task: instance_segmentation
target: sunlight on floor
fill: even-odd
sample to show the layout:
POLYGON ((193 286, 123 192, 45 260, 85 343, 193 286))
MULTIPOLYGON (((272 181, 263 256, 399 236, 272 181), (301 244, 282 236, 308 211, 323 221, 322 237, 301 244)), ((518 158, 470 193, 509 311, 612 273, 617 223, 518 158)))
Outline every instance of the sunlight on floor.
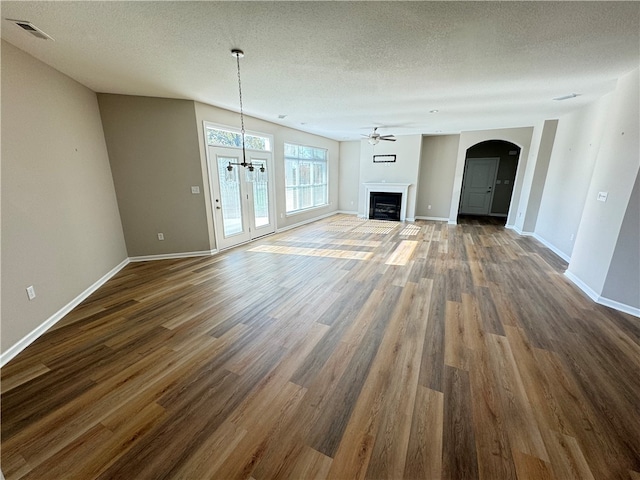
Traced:
POLYGON ((262 245, 249 249, 250 252, 272 253, 289 255, 312 256, 319 257, 338 258, 352 260, 367 260, 372 256, 372 252, 364 252, 332 249, 328 249, 296 247, 279 246, 271 245, 262 245))

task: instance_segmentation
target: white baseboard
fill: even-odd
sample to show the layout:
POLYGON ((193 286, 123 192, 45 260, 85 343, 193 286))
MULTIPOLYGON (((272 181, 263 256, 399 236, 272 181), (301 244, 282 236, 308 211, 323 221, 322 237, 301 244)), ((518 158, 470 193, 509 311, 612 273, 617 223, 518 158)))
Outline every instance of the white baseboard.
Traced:
POLYGON ((571 257, 566 254, 550 243, 546 240, 535 233, 534 232, 531 236, 537 240, 552 251, 557 255, 568 263, 570 263, 571 257))
POLYGON ((510 229, 522 236, 529 236, 534 238, 557 255, 568 263, 569 263, 571 257, 567 255, 545 239, 534 232, 529 232, 523 231, 518 227, 514 225, 505 225, 505 228, 510 229))
POLYGON ((339 210, 334 213, 340 214, 353 215, 358 215, 358 212, 356 211, 351 211, 339 210))
POLYGON ((518 235, 523 236, 534 236, 533 232, 524 231, 515 225, 505 225, 505 228, 508 229, 515 231, 518 235))
POLYGON ((599 297, 598 303, 604 306, 606 306, 628 314, 640 318, 640 308, 633 307, 604 297, 599 297))
POLYGON ((570 271, 566 270, 564 274, 567 278, 579 288, 588 296, 594 301, 598 303, 600 296, 590 287, 570 271))
POLYGON ((436 221, 447 222, 449 221, 448 217, 440 217, 420 216, 416 216, 415 219, 418 220, 423 220, 436 221))
POLYGON ((447 219, 448 224, 451 225, 457 225, 457 220, 451 220, 447 219))
POLYGON ((320 220, 337 214, 342 212, 334 211, 303 221, 284 227, 276 229, 276 233, 280 233, 289 230, 320 220))
POLYGON ((0 367, 3 366, 17 355, 72 310, 121 270, 131 261, 127 258, 95 282, 62 308, 51 316, 47 320, 8 349, 0 354, 0 367))
POLYGON ((210 256, 218 253, 218 249, 214 249, 214 250, 186 252, 167 254, 161 254, 129 257, 129 262, 136 262, 151 261, 160 260, 175 259, 195 257, 206 256, 210 256))
POLYGON ((640 308, 633 307, 601 296, 574 274, 568 270, 564 273, 567 278, 579 288, 595 302, 602 305, 640 318, 640 308))

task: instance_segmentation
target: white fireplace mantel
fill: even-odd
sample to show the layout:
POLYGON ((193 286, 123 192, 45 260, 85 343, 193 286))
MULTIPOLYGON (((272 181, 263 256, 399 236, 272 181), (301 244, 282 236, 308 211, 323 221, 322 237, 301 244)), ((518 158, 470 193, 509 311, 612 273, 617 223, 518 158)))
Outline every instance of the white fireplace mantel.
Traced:
POLYGON ((401 193, 402 195, 400 217, 400 221, 405 221, 406 217, 407 202, 408 196, 408 191, 411 184, 409 183, 397 183, 375 182, 366 182, 368 183, 363 183, 365 196, 365 205, 364 218, 369 218, 371 192, 396 193, 401 193))

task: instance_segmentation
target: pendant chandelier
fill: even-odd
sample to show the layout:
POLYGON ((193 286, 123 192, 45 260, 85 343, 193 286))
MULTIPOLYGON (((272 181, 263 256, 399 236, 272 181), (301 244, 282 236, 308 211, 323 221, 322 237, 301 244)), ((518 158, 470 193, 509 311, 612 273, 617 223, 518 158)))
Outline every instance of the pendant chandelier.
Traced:
POLYGON ((242 91, 240 69, 240 58, 244 57, 244 52, 239 49, 234 49, 230 52, 236 59, 240 110, 241 130, 242 152, 242 162, 229 162, 227 168, 226 177, 227 181, 233 182, 236 178, 233 172, 233 166, 241 166, 247 169, 246 172, 246 179, 249 181, 256 181, 255 172, 256 168, 259 168, 260 176, 260 181, 264 180, 265 169, 264 165, 257 167, 253 165, 251 161, 247 162, 246 157, 245 131, 243 105, 242 91))

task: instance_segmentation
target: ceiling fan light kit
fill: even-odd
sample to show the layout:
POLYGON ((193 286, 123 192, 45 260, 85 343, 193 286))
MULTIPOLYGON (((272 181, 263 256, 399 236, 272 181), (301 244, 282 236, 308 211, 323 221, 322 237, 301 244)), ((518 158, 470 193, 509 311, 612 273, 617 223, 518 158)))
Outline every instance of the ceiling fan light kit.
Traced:
POLYGON ((372 134, 362 136, 368 139, 368 143, 372 145, 377 145, 381 141, 391 141, 395 142, 396 138, 392 135, 380 135, 377 131, 378 127, 374 127, 372 134))

